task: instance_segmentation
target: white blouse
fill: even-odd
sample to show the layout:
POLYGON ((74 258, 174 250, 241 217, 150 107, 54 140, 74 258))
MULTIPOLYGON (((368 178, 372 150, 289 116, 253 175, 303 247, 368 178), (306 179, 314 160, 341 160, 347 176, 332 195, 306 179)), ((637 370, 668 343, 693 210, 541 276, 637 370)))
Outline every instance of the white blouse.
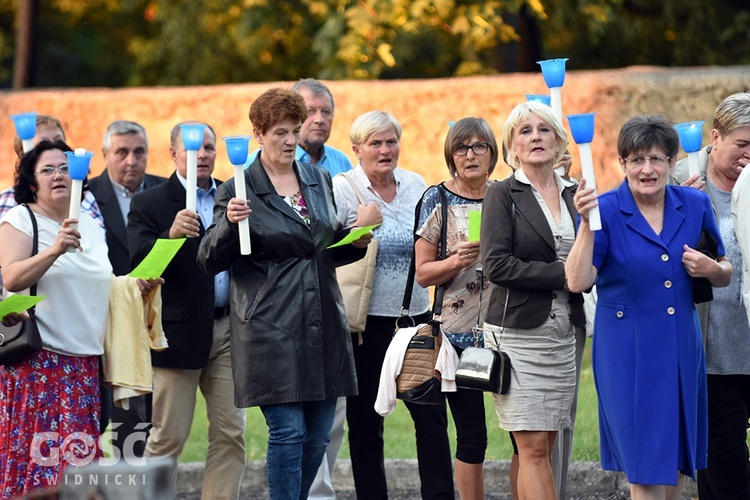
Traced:
MULTIPOLYGON (((59 256, 37 283, 37 295, 47 297, 36 306, 37 322, 45 349, 62 354, 76 356, 89 356, 102 354, 108 310, 112 267, 109 260, 104 230, 87 214, 81 213, 79 219, 79 229, 83 251, 70 252, 59 256)), ((33 227, 26 206, 16 206, 6 213, 0 224, 10 224, 15 228, 33 238, 33 227)), ((55 243, 60 225, 54 220, 36 213, 39 235, 39 253, 55 243)), ((30 288, 18 293, 30 295, 30 288)))

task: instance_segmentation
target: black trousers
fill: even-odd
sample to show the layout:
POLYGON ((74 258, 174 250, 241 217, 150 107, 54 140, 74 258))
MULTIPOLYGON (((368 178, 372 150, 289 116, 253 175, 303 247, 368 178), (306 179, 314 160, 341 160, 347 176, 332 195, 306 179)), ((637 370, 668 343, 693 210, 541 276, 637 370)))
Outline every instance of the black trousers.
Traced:
MULTIPOLYGON (((456 427, 456 458, 464 463, 473 464, 479 464, 484 462, 488 443, 484 399, 484 392, 477 390, 459 388, 456 392, 444 393, 448 401, 448 405, 456 427)), ((462 350, 454 347, 460 357, 462 350)))
POLYGON ((126 410, 112 405, 111 417, 113 429, 113 436, 112 445, 119 450, 120 457, 143 457, 148 434, 151 428, 152 404, 152 393, 130 398, 130 408, 126 410))
MULTIPOLYGON (((358 396, 347 397, 347 418, 350 453, 356 493, 358 500, 380 500, 389 498, 384 466, 383 441, 383 418, 374 409, 382 364, 395 328, 395 317, 369 316, 363 337, 363 344, 358 346, 358 334, 352 334, 352 338, 359 391, 358 396)), ((451 454, 447 431, 447 418, 445 404, 432 406, 407 404, 415 425, 422 499, 455 499, 451 454)), ((414 317, 418 324, 429 319, 429 314, 414 317)))
POLYGON ((709 424, 708 469, 697 472, 699 496, 701 500, 750 500, 750 465, 746 441, 750 403, 750 375, 708 375, 708 402, 709 424))

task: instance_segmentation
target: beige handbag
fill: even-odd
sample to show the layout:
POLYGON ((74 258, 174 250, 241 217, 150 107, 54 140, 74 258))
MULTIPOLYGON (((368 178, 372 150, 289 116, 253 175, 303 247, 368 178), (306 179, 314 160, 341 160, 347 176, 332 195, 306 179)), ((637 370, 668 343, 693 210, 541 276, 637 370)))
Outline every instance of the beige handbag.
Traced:
MULTIPOLYGON (((362 259, 347 265, 336 268, 337 279, 341 290, 348 318, 350 331, 360 333, 365 330, 377 258, 378 244, 377 239, 372 239, 367 248, 366 254, 362 259)), ((350 183, 361 205, 366 205, 364 199, 350 178, 342 173, 341 175, 350 183)))

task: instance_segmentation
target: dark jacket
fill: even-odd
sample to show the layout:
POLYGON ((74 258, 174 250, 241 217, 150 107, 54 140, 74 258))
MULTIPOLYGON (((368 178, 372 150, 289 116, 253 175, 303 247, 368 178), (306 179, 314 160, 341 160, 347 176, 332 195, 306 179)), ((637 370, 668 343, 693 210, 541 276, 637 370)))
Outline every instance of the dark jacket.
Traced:
MULTIPOLYGON (((152 366, 181 369, 199 369, 204 367, 208 359, 213 339, 214 278, 201 272, 195 262, 199 244, 205 233, 205 229, 201 223, 199 238, 188 238, 168 266, 162 276, 165 280, 162 290, 162 323, 169 345, 168 349, 161 352, 152 352, 152 366)), ((133 268, 142 261, 152 248, 158 238, 167 238, 176 213, 186 207, 186 191, 175 173, 166 182, 136 195, 132 201, 129 215, 128 236, 133 268)))
MULTIPOLYGON (((127 274, 132 270, 128 245, 126 225, 108 173, 106 169, 98 176, 89 180, 89 188, 96 200, 104 220, 106 231, 106 238, 108 246, 109 258, 115 275, 119 276, 127 274)), ((148 189, 164 182, 167 178, 145 174, 144 180, 144 189, 148 189)))
MULTIPOLYGON (((492 284, 491 297, 486 319, 488 323, 499 325, 503 324, 503 314, 507 288, 510 292, 504 326, 516 328, 533 328, 541 325, 550 313, 554 291, 565 289, 565 265, 557 260, 552 231, 530 185, 520 182, 512 176, 502 181, 493 184, 488 188, 483 204, 480 244, 484 273, 492 284)), ((572 324, 585 327, 582 294, 571 294, 572 324)), ((573 201, 576 185, 563 189, 562 197, 575 224, 577 216, 573 201)))
POLYGON ((325 169, 296 161, 294 167, 311 219, 309 227, 276 192, 258 157, 244 173, 251 212, 249 219, 252 255, 240 256, 237 225, 229 223, 225 215, 228 201, 235 196, 234 180, 224 183, 218 193, 213 223, 199 247, 198 264, 210 275, 229 268, 231 279, 230 305, 232 360, 235 389, 235 404, 239 407, 321 400, 333 397, 356 395, 357 387, 348 323, 335 273, 335 266, 349 263, 364 256, 365 250, 348 245, 329 250, 325 248, 341 239, 348 231, 340 229, 336 217, 330 174, 325 169))

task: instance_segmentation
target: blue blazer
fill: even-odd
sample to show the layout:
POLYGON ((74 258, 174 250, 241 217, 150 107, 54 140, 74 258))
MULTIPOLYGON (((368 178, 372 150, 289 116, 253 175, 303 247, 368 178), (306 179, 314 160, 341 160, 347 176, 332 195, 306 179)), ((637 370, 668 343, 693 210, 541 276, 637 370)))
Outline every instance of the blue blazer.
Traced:
MULTIPOLYGON (((595 234, 593 263, 598 271, 597 284, 598 298, 593 349, 593 366, 599 401, 601 460, 604 469, 624 471, 632 484, 676 484, 676 470, 693 477, 696 469, 705 468, 707 456, 707 399, 704 349, 692 293, 692 280, 682 264, 683 245, 695 246, 703 229, 709 230, 718 243, 721 239, 708 196, 697 189, 666 185, 663 228, 660 234, 656 234, 639 210, 625 181, 618 189, 602 195, 599 200, 603 228, 595 234)), ((718 254, 723 255, 725 250, 720 242, 718 254)))

